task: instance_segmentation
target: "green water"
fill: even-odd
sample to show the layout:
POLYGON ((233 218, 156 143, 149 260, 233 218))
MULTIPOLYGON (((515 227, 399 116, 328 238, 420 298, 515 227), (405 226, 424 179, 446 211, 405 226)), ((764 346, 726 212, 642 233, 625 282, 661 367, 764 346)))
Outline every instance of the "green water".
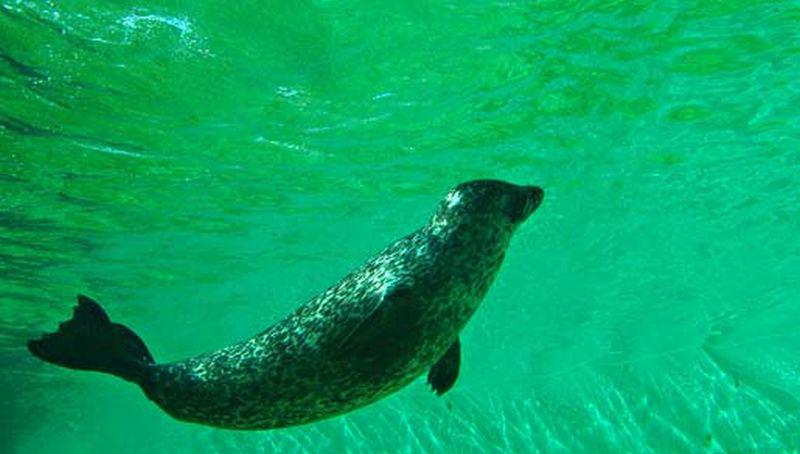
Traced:
POLYGON ((788 452, 800 448, 800 6, 797 1, 627 1, 437 2, 159 1, 67 2, 2 0, 0 11, 0 444, 1 452, 561 452, 788 452), (437 399, 420 379, 394 396, 352 414, 311 425, 269 432, 231 432, 178 422, 161 412, 133 386, 114 377, 57 368, 30 357, 23 343, 68 317, 76 292, 90 294, 144 338, 158 361, 179 359, 249 338, 343 276, 391 241, 421 226, 450 186, 479 176, 540 185, 548 192, 540 210, 518 231, 495 285, 462 336, 462 371, 453 391, 437 399))

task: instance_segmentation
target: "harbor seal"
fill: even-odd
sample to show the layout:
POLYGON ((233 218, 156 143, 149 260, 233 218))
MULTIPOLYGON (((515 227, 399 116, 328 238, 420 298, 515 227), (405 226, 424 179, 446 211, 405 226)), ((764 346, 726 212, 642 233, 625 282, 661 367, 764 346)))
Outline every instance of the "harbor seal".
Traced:
POLYGON ((542 202, 544 191, 537 186, 520 186, 497 180, 476 180, 457 185, 445 196, 427 225, 391 244, 369 261, 271 327, 252 338, 213 352, 170 363, 157 364, 141 339, 126 326, 113 322, 93 299, 80 295, 72 318, 60 324, 58 331, 28 342, 30 352, 42 360, 68 368, 97 371, 112 374, 139 385, 147 397, 176 419, 231 429, 269 429, 309 423, 354 410, 394 393, 428 370, 427 381, 439 396, 449 390, 457 379, 460 362, 459 333, 482 301, 500 266, 513 232, 542 202))

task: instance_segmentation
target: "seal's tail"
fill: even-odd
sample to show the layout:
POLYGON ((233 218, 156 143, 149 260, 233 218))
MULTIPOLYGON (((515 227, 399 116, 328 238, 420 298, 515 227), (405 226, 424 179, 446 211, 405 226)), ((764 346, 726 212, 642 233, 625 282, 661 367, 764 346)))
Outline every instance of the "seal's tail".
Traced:
POLYGON ((28 341, 28 348, 33 355, 45 361, 65 367, 74 369, 98 371, 115 375, 129 381, 141 384, 145 378, 148 366, 154 363, 153 358, 142 340, 131 330, 123 325, 112 322, 97 302, 83 295, 78 295, 78 303, 70 320, 61 323, 57 332, 44 335, 41 339, 28 341))

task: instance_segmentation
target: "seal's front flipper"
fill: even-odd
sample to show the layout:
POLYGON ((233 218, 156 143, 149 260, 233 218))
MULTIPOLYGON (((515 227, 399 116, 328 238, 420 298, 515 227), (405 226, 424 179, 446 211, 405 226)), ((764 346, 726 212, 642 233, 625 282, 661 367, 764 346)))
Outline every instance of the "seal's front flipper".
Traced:
POLYGON ((434 365, 430 370, 427 376, 427 384, 428 382, 439 397, 452 388, 458 376, 460 365, 460 340, 457 338, 447 351, 434 365))
POLYGON ((407 364, 417 352, 419 342, 415 342, 422 337, 420 320, 423 313, 420 300, 403 285, 391 287, 379 298, 364 301, 370 305, 368 313, 359 318, 343 322, 339 329, 348 333, 342 335, 334 351, 334 357, 342 358, 371 375, 376 370, 382 370, 407 364))
POLYGON ((57 332, 44 335, 41 339, 28 341, 28 348, 33 355, 45 361, 72 369, 99 371, 115 375, 124 379, 142 384, 148 365, 155 363, 143 341, 132 331, 123 325, 111 322, 108 316, 98 303, 83 295, 78 295, 78 305, 74 307, 73 317, 69 320, 61 323, 57 332))

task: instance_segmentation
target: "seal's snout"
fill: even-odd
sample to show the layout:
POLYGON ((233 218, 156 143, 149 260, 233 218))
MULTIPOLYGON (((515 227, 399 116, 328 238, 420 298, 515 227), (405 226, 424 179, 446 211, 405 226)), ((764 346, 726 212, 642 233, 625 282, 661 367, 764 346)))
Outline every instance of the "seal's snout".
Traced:
POLYGON ((529 194, 530 199, 534 210, 540 205, 544 197, 544 193, 543 189, 537 186, 525 186, 525 188, 529 194))
POLYGON ((543 189, 537 186, 524 186, 522 189, 525 195, 525 202, 523 211, 518 222, 524 221, 526 219, 538 208, 542 201, 544 196, 544 192, 543 189))
POLYGON ((523 221, 539 207, 545 194, 541 187, 530 185, 518 185, 498 180, 474 180, 460 184, 453 189, 444 200, 441 210, 442 216, 448 216, 455 212, 464 219, 469 219, 469 215, 484 215, 495 216, 499 213, 503 213, 512 224, 517 225, 523 221))

